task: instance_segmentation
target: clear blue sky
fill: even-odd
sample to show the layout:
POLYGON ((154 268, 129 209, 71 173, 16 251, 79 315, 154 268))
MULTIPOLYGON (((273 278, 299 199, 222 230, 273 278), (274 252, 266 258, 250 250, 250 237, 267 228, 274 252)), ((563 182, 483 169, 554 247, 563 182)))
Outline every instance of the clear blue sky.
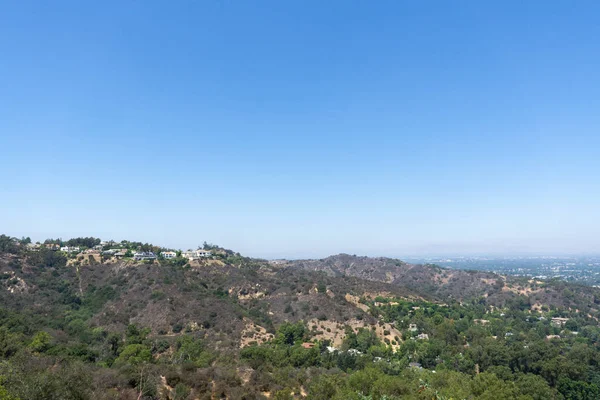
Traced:
POLYGON ((257 257, 310 257, 342 252, 394 256, 435 253, 600 252, 600 3, 596 1, 296 1, 190 0, 48 1, 7 0, 0 4, 0 161, 1 170, 0 231, 15 236, 28 235, 35 239, 81 236, 137 240, 184 248, 210 241, 257 257))

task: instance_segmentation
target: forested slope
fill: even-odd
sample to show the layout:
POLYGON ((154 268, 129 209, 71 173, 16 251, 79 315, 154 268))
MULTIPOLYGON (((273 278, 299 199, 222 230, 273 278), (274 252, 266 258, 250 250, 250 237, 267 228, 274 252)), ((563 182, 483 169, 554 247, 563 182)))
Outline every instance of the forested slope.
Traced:
POLYGON ((600 363, 597 289, 556 282, 540 282, 469 271, 452 271, 429 265, 411 265, 392 259, 335 256, 328 259, 275 263, 248 258, 231 251, 216 252, 214 259, 190 263, 180 259, 137 262, 129 259, 89 262, 44 248, 33 252, 0 240, 0 399, 211 399, 215 398, 406 399, 591 399, 600 397, 600 363))

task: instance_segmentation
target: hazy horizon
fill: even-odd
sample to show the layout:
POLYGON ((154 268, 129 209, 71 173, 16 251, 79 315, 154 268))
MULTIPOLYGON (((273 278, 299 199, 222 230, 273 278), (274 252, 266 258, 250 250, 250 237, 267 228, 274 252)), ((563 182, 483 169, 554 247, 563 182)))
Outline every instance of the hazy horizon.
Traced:
POLYGON ((262 7, 254 3, 220 1, 56 2, 51 7, 35 0, 0 5, 0 83, 4 96, 0 96, 0 166, 5 171, 0 199, 0 233, 34 238, 92 236, 148 242, 187 249, 208 240, 251 256, 270 258, 321 257, 342 252, 369 255, 523 253, 576 254, 600 252, 600 160, 597 153, 600 146, 600 45, 600 3, 521 2, 445 4, 382 2, 268 2, 262 7))
MULTIPOLYGON (((541 250, 537 249, 515 248, 505 250, 497 249, 491 249, 487 251, 479 251, 473 250, 459 251, 459 246, 448 246, 446 250, 440 250, 440 247, 420 247, 411 251, 385 250, 379 253, 371 251, 355 251, 348 249, 325 251, 317 253, 313 251, 284 253, 280 251, 276 251, 269 253, 256 253, 247 248, 236 248, 223 243, 214 242, 209 240, 199 240, 196 245, 179 245, 170 243, 154 242, 131 237, 127 238, 100 237, 100 239, 108 241, 113 240, 118 243, 123 240, 146 242, 163 247, 184 250, 198 248, 205 241, 210 244, 218 245, 241 253, 242 255, 267 259, 319 259, 339 254, 346 254, 371 257, 386 257, 404 259, 454 258, 485 257, 496 258, 541 257, 591 257, 600 256, 600 252, 572 251, 562 251, 554 249, 541 250)), ((12 234, 8 232, 0 232, 0 233, 19 238, 24 237, 30 237, 32 241, 42 243, 47 239, 61 239, 65 241, 72 238, 81 237, 99 237, 92 233, 77 235, 53 235, 41 237, 32 236, 27 234, 12 234)))

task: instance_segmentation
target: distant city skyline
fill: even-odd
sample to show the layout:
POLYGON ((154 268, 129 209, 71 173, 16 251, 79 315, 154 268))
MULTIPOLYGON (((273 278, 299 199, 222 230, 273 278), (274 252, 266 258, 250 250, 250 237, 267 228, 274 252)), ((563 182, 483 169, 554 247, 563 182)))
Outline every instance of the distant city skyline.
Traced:
POLYGON ((8 1, 0 5, 0 139, 2 179, 0 194, 0 233, 36 238, 90 236, 136 240, 183 248, 194 247, 205 240, 260 258, 306 258, 341 253, 387 256, 438 254, 600 253, 600 112, 599 2, 471 2, 459 3, 314 1, 265 3, 220 1, 73 2, 60 0, 49 4, 39 1, 8 1))

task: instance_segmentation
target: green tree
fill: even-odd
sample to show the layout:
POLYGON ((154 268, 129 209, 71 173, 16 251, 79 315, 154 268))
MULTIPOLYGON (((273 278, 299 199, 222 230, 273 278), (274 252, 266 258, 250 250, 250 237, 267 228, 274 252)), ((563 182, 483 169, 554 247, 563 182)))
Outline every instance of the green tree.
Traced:
POLYGON ((8 358, 16 354, 18 350, 22 347, 22 341, 19 335, 14 334, 10 333, 8 329, 4 327, 0 327, 0 358, 8 358))
POLYGON ((307 332, 303 322, 298 322, 296 323, 285 323, 280 326, 277 331, 275 335, 275 343, 283 345, 294 345, 298 341, 302 341, 307 332))
POLYGON ((188 399, 191 393, 191 392, 190 388, 186 385, 180 382, 175 386, 173 396, 173 400, 184 400, 188 399))
POLYGON ((349 331, 343 343, 342 348, 345 349, 355 349, 360 351, 366 354, 372 346, 380 346, 381 342, 374 331, 370 329, 366 328, 360 328, 357 333, 351 332, 349 331))
POLYGON ((143 363, 152 361, 152 355, 150 349, 144 345, 140 344, 131 344, 126 346, 115 361, 115 364, 125 364, 138 365, 143 363))
POLYGON ((173 363, 180 364, 187 362, 193 362, 196 366, 201 368, 209 366, 213 358, 211 353, 206 350, 202 341, 198 339, 195 339, 191 336, 185 335, 178 338, 176 345, 176 350, 173 355, 172 358, 173 363))
POLYGON ((292 394, 292 390, 290 388, 287 388, 279 390, 274 394, 273 399, 276 400, 293 400, 294 398, 292 394))
POLYGON ((600 388, 594 384, 589 384, 585 382, 579 381, 575 381, 564 377, 559 380, 558 385, 558 389, 560 393, 564 396, 565 400, 595 400, 600 398, 600 388))
POLYGON ((44 331, 39 331, 41 332, 36 333, 28 347, 33 351, 39 353, 44 352, 49 349, 51 340, 50 334, 44 331))
POLYGON ((329 400, 335 397, 337 393, 337 388, 343 387, 343 380, 340 376, 336 375, 318 375, 310 384, 308 390, 309 398, 313 400, 329 400))
POLYGON ((16 253, 18 252, 18 248, 17 243, 15 239, 9 236, 3 234, 1 235, 0 236, 0 253, 16 253))
POLYGON ((126 340, 128 344, 139 344, 143 343, 146 339, 147 335, 150 333, 150 329, 146 328, 139 328, 134 324, 129 324, 126 331, 126 340))
POLYGON ((556 393, 541 376, 530 374, 521 374, 515 382, 515 383, 521 394, 529 396, 535 400, 547 400, 556 399, 557 395, 556 393))
POLYGON ((317 286, 317 289, 319 293, 326 293, 327 287, 325 283, 326 282, 319 282, 317 286))
POLYGON ((0 376, 0 400, 19 400, 18 398, 13 396, 9 394, 8 390, 3 386, 3 381, 4 381, 3 377, 0 376))
POLYGON ((478 399, 485 400, 516 399, 518 392, 514 384, 515 383, 503 381, 493 374, 484 372, 476 376, 471 383, 471 389, 473 393, 478 399))
POLYGON ((244 348, 240 352, 241 358, 247 361, 253 369, 257 369, 266 364, 271 364, 274 360, 274 349, 264 346, 249 346, 244 348))

